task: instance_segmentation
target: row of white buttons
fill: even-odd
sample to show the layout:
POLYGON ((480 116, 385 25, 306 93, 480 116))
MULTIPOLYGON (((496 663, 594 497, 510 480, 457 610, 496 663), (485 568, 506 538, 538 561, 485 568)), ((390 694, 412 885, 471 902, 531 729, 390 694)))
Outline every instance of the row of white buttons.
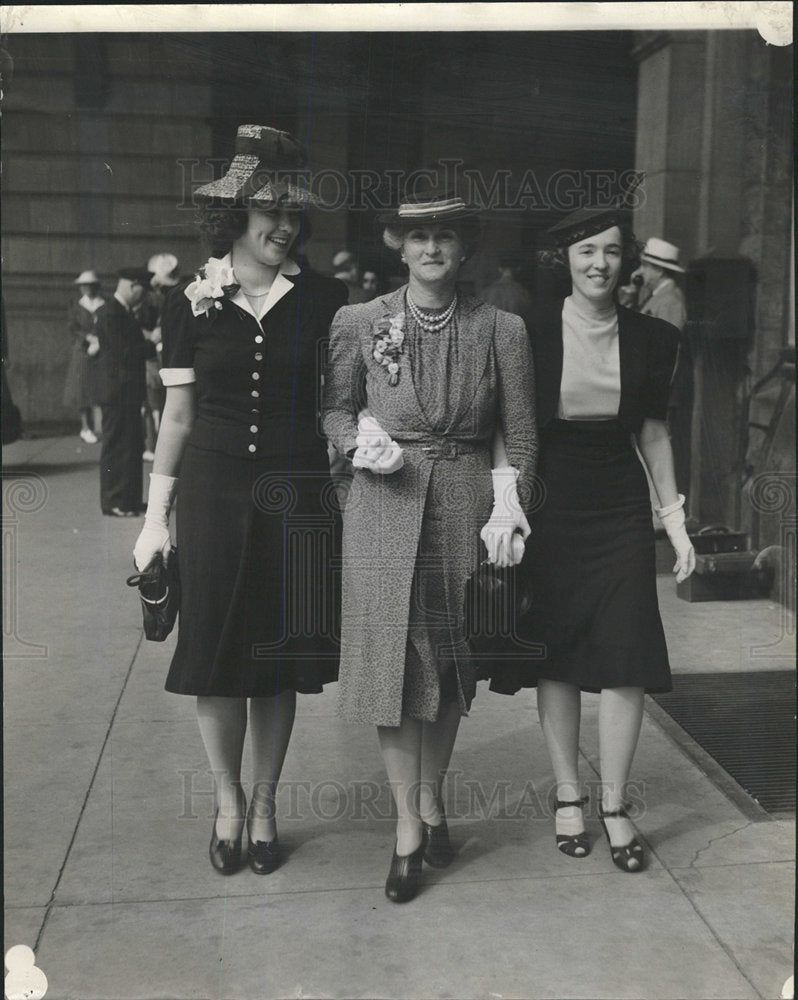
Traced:
MULTIPOLYGON (((259 427, 255 424, 251 424, 250 428, 251 434, 257 434, 259 427)), ((257 445, 253 443, 248 446, 249 453, 255 453, 257 449, 257 445)), ((259 334, 254 338, 257 345, 263 343, 263 336, 259 334)), ((259 352, 255 353, 255 361, 263 361, 263 355, 259 352)), ((252 390, 251 393, 252 398, 259 399, 259 394, 258 390, 252 390)), ((253 380, 257 381, 260 377, 259 373, 253 371, 252 376, 253 380)), ((258 413, 257 408, 253 408, 252 413, 258 413)))

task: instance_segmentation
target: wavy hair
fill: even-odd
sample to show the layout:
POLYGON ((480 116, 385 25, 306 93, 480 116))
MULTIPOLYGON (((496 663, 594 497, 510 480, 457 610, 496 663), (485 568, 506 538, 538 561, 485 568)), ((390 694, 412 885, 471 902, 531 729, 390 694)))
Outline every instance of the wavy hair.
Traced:
MULTIPOLYGON (((621 233, 622 243, 622 265, 619 285, 639 264, 639 257, 644 245, 638 241, 632 228, 629 223, 620 223, 618 227, 621 233)), ((570 276, 570 268, 568 256, 568 247, 549 249, 538 251, 535 256, 537 262, 540 266, 548 268, 560 275, 570 276)), ((573 242, 581 242, 580 239, 573 242)))
POLYGON ((450 222, 419 223, 388 223, 383 230, 383 243, 390 249, 396 252, 400 252, 402 248, 406 234, 411 230, 428 224, 445 226, 456 231, 463 245, 466 258, 470 257, 477 251, 482 235, 482 226, 479 220, 472 215, 450 222))
MULTIPOLYGON (((196 222, 201 235, 210 250, 211 256, 221 257, 230 252, 235 241, 246 232, 248 223, 247 205, 240 203, 227 207, 219 207, 211 205, 201 205, 197 212, 196 222)), ((294 259, 313 234, 307 212, 297 212, 301 217, 300 230, 289 252, 289 256, 294 259)))

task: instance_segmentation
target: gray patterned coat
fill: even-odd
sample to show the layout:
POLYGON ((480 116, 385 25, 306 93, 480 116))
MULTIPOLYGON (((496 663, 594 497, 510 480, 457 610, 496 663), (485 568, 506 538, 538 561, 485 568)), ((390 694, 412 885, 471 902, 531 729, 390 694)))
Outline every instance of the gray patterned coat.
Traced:
POLYGON ((503 428, 509 463, 520 470, 519 493, 531 488, 537 455, 532 358, 523 320, 469 296, 461 297, 457 309, 459 355, 469 361, 448 373, 450 408, 442 427, 432 428, 415 390, 407 350, 399 357, 399 384, 389 385, 387 370, 373 359, 374 333, 380 319, 405 312, 406 286, 369 303, 340 308, 331 327, 329 362, 325 376, 324 431, 342 455, 356 448, 357 413, 364 405, 404 450, 404 468, 390 475, 376 475, 367 470, 356 470, 344 511, 342 641, 339 691, 341 712, 348 720, 396 727, 401 723, 406 646, 414 572, 425 560, 425 549, 436 551, 429 571, 441 575, 447 614, 435 622, 437 651, 453 660, 461 713, 466 714, 475 690, 475 671, 469 664, 462 624, 465 581, 486 552, 478 534, 492 510, 491 441, 497 423, 503 428))

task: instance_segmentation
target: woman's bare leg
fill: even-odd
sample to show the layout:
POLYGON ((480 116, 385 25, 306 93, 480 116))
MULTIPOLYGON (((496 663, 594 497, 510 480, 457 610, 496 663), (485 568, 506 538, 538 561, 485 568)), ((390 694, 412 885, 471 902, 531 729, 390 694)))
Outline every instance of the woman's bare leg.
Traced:
MULTIPOLYGON (((555 778, 557 799, 563 801, 576 801, 582 796, 578 773, 578 750, 581 714, 581 693, 576 685, 540 678, 537 688, 537 700, 539 717, 555 778)), ((585 831, 582 808, 571 806, 556 811, 556 833, 566 836, 575 836, 585 831)))
POLYGON ((265 698, 251 698, 249 715, 253 768, 253 785, 250 810, 249 835, 253 841, 272 842, 277 836, 275 810, 275 794, 291 736, 296 710, 296 692, 286 691, 275 697, 265 698))
POLYGON ((442 787, 449 765, 459 726, 461 714, 458 702, 453 701, 442 704, 439 720, 432 722, 422 722, 419 804, 419 815, 421 820, 433 826, 441 824, 442 787))
POLYGON ((244 814, 242 808, 243 798, 240 779, 243 748, 246 731, 246 704, 244 699, 224 697, 200 696, 197 700, 197 716, 201 735, 215 783, 217 805, 219 810, 216 825, 217 837, 225 840, 237 838, 243 826, 244 814))
POLYGON ((421 776, 422 722, 403 716, 400 725, 396 727, 378 726, 377 730, 381 749, 392 793, 397 809, 397 841, 396 852, 400 857, 413 853, 421 844, 422 830, 418 804, 418 793, 421 776))
MULTIPOLYGON (((641 728, 644 698, 644 689, 633 687, 602 689, 599 708, 599 729, 600 763, 602 786, 602 806, 604 811, 614 811, 622 806, 626 787, 641 728)), ((629 843, 636 834, 629 819, 621 817, 605 819, 612 846, 623 846, 629 843)))

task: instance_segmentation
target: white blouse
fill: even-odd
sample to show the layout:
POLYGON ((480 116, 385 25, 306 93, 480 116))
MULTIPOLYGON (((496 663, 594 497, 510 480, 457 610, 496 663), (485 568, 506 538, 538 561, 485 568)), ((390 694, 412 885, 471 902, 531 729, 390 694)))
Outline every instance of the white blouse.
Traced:
POLYGON ((605 420, 617 417, 620 401, 621 384, 617 310, 614 305, 598 316, 590 316, 581 311, 570 296, 564 300, 562 315, 563 365, 557 416, 561 419, 582 420, 605 420))

